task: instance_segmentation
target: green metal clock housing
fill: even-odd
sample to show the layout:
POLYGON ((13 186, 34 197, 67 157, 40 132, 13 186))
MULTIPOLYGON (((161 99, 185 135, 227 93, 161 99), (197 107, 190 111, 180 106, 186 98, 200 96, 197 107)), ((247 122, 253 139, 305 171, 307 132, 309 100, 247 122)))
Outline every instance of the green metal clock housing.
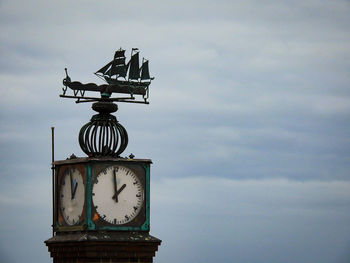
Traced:
POLYGON ((106 157, 104 158, 78 158, 54 162, 55 170, 55 187, 54 230, 56 232, 100 230, 115 231, 149 231, 150 227, 150 168, 151 160, 147 159, 110 158, 106 157))

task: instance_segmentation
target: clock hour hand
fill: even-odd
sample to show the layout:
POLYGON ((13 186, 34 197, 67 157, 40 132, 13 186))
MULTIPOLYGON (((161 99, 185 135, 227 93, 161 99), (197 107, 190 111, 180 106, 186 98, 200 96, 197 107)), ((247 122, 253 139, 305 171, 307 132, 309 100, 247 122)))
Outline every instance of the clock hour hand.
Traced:
POLYGON ((117 191, 116 195, 118 196, 121 192, 126 186, 126 184, 123 184, 119 190, 117 191))
POLYGON ((112 198, 115 199, 116 202, 118 202, 118 196, 126 186, 126 184, 123 184, 121 187, 115 194, 112 198))

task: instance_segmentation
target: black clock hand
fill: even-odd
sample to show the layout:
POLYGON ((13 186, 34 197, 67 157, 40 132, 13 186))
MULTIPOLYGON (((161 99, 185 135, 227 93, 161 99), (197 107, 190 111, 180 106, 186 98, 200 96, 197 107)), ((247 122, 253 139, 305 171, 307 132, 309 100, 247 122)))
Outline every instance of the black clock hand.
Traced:
POLYGON ((117 203, 118 201, 118 196, 126 186, 126 184, 123 184, 121 187, 115 194, 112 198, 116 200, 117 203))
POLYGON ((73 199, 73 182, 72 173, 73 172, 69 171, 70 181, 71 195, 71 199, 73 199))
POLYGON ((121 192, 126 186, 126 184, 123 184, 121 188, 117 191, 116 195, 118 196, 121 192))
POLYGON ((74 181, 75 185, 74 184, 74 189, 72 195, 72 199, 74 199, 78 184, 78 182, 74 181))
POLYGON ((117 186, 117 185, 116 170, 114 170, 114 191, 115 193, 112 198, 113 200, 114 198, 117 203, 118 201, 117 186))

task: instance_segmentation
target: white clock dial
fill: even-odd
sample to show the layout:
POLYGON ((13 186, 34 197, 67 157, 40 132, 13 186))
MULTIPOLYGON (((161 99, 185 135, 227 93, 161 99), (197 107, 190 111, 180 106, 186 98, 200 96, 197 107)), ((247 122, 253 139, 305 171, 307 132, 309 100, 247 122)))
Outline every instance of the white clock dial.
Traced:
POLYGON ((102 219, 112 224, 117 225, 125 224, 131 221, 139 214, 144 202, 144 190, 139 178, 132 170, 126 167, 113 165, 108 167, 98 174, 92 190, 92 197, 93 203, 97 212, 102 219))
POLYGON ((64 173, 61 180, 60 199, 60 203, 61 213, 65 221, 69 225, 74 225, 80 222, 80 219, 83 211, 84 203, 84 193, 85 195, 84 187, 83 178, 81 174, 78 169, 75 168, 71 169, 67 169, 64 173))

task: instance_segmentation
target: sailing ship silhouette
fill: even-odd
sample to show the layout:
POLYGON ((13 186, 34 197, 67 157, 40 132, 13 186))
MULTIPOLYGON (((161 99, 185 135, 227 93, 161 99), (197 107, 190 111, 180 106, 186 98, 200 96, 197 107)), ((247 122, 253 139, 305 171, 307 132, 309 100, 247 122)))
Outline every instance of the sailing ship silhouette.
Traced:
POLYGON ((154 78, 150 78, 148 60, 143 58, 142 65, 143 66, 139 67, 139 53, 137 48, 133 48, 131 53, 131 57, 128 63, 126 64, 125 50, 120 49, 115 52, 114 59, 98 70, 95 74, 103 79, 108 83, 112 85, 114 84, 125 85, 130 85, 141 86, 145 87, 149 85, 154 78), (122 78, 123 80, 119 80, 122 78))
POLYGON ((94 83, 83 84, 78 81, 71 81, 71 79, 68 75, 67 69, 65 69, 66 77, 63 81, 65 88, 63 88, 63 95, 59 95, 62 97, 78 98, 78 102, 84 102, 79 99, 87 99, 90 101, 98 98, 84 97, 85 91, 99 91, 102 98, 110 98, 112 92, 129 94, 132 96, 128 98, 121 98, 120 101, 133 102, 134 98, 134 95, 142 95, 144 99, 144 103, 147 103, 147 99, 149 94, 149 86, 154 77, 150 77, 149 68, 149 61, 143 58, 142 61, 141 67, 139 67, 139 52, 137 48, 132 48, 130 60, 126 63, 125 50, 121 48, 116 51, 112 60, 94 73, 97 76, 107 82, 107 84, 98 85, 94 83), (73 90, 75 96, 67 96, 66 93, 67 87, 73 90))

